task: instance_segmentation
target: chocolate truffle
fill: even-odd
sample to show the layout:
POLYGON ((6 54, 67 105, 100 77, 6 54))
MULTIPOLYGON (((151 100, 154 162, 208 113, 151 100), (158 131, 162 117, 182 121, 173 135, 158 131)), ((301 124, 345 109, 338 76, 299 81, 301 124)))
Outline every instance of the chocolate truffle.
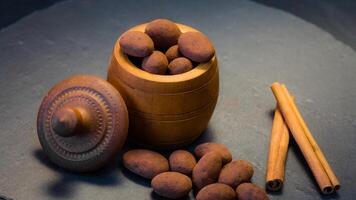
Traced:
POLYGON ((218 181, 219 183, 223 183, 228 185, 235 189, 239 184, 247 182, 251 182, 250 181, 254 173, 253 167, 251 163, 245 160, 234 160, 223 167, 220 173, 218 181))
POLYGON ((191 179, 187 176, 183 174, 176 172, 164 172, 159 174, 152 179, 151 184, 152 187, 154 192, 159 195, 170 199, 179 199, 187 195, 188 195, 192 188, 192 183, 191 179))
POLYGON ((154 74, 158 74, 162 75, 166 73, 168 64, 168 61, 166 57, 162 52, 158 51, 154 51, 152 54, 144 58, 143 62, 142 63, 142 69, 146 71, 154 74))
POLYGON ((208 37, 203 34, 199 32, 195 32, 189 31, 191 32, 186 32, 182 34, 179 38, 178 43, 179 51, 186 57, 193 61, 198 62, 200 63, 209 61, 214 55, 215 51, 213 46, 208 37))
POLYGON ((142 32, 136 31, 131 31, 124 33, 121 37, 119 41, 120 46, 124 53, 125 53, 131 56, 140 57, 145 57, 149 55, 153 52, 154 48, 154 44, 151 38, 146 34, 142 32))
POLYGON ((223 164, 227 164, 227 163, 231 162, 232 158, 231 152, 230 151, 225 145, 217 143, 209 142, 198 145, 195 149, 194 152, 198 159, 199 158, 210 152, 215 152, 219 153, 222 157, 222 160, 223 164))
POLYGON ((170 62, 169 66, 168 67, 169 74, 173 75, 178 74, 184 73, 190 71, 192 68, 193 70, 193 65, 191 61, 188 59, 184 57, 179 57, 170 62))
POLYGON ((157 19, 153 21, 149 23, 148 23, 145 29, 145 33, 151 37, 154 43, 155 48, 158 49, 165 50, 174 45, 177 44, 179 36, 180 36, 181 32, 177 25, 173 22, 169 20, 165 19, 157 19))
POLYGON ((176 58, 180 57, 182 56, 180 52, 179 53, 178 45, 173 45, 175 46, 170 47, 166 52, 165 54, 169 62, 170 62, 176 58))
POLYGON ((214 183, 206 186, 199 191, 196 197, 196 200, 235 200, 236 198, 236 194, 234 190, 230 187, 227 185, 219 183, 214 183))
POLYGON ((196 160, 194 156, 188 151, 184 150, 176 150, 170 155, 169 160, 170 167, 171 171, 175 171, 189 176, 191 175, 192 171, 196 164, 196 160))
POLYGON ((122 160, 124 166, 129 170, 134 173, 147 179, 151 179, 157 175, 168 171, 169 169, 169 164, 167 159, 162 155, 156 152, 144 149, 133 149, 135 150, 130 150, 125 153, 124 154, 122 160))
POLYGON ((238 186, 236 190, 237 198, 237 199, 242 200, 248 200, 252 199, 257 200, 269 200, 269 199, 266 193, 263 189, 256 185, 251 183, 243 183, 238 186))

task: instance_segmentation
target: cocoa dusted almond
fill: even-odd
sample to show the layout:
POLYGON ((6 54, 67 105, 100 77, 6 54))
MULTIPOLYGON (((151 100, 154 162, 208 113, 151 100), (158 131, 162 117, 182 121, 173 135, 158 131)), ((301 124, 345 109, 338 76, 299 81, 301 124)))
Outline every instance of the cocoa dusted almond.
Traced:
POLYGON ((235 200, 236 198, 236 194, 234 190, 229 186, 221 183, 215 183, 206 186, 199 191, 196 197, 197 200, 235 200))
POLYGON ((223 164, 225 164, 231 162, 232 158, 232 156, 229 150, 225 145, 217 143, 213 143, 207 142, 209 143, 204 143, 199 145, 196 147, 194 152, 197 157, 199 158, 203 156, 208 153, 213 151, 219 153, 222 157, 223 164))
POLYGON ((170 169, 173 171, 179 172, 184 174, 190 176, 196 164, 196 160, 194 156, 189 152, 184 150, 176 150, 170 155, 169 159, 170 169))
POLYGON ((243 160, 234 160, 224 166, 220 173, 218 182, 226 184, 230 186, 235 189, 239 184, 247 182, 250 182, 254 172, 252 164, 250 162, 243 160))
POLYGON ((147 24, 147 25, 145 29, 145 33, 151 37, 154 43, 155 48, 158 49, 164 50, 176 44, 177 44, 179 36, 180 36, 181 32, 178 26, 173 22, 167 19, 157 19, 147 24))
POLYGON ((192 174, 192 180, 195 187, 199 190, 207 185, 214 183, 218 180, 218 178, 222 165, 221 157, 218 153, 214 152, 210 152, 203 156, 198 162, 194 168, 192 174))
POLYGON ((159 174, 163 172, 165 172, 169 170, 169 166, 168 161, 165 157, 160 154, 159 153, 148 150, 142 149, 137 149, 135 150, 131 150, 127 152, 123 155, 123 165, 132 172, 145 178, 150 179, 159 174))
POLYGON ((191 61, 188 59, 184 57, 180 57, 175 59, 169 63, 168 68, 169 74, 173 75, 180 74, 190 71, 192 68, 193 70, 193 65, 191 61))
POLYGON ((155 74, 164 75, 166 72, 168 68, 168 61, 166 57, 162 52, 158 51, 154 51, 152 54, 144 58, 143 62, 142 63, 142 69, 148 72, 155 74))
POLYGON ((204 33, 190 31, 188 32, 182 33, 180 37, 179 36, 178 44, 179 50, 183 55, 191 60, 196 62, 203 63, 209 61, 214 55, 215 51, 213 46, 208 37, 203 34, 204 33))
POLYGON ((124 53, 125 53, 131 56, 140 57, 145 57, 149 55, 153 52, 154 48, 154 44, 151 38, 146 34, 142 32, 136 31, 131 31, 124 33, 121 37, 119 41, 120 46, 124 53))
POLYGON ((166 52, 165 54, 169 62, 170 62, 176 58, 180 57, 182 56, 180 52, 179 53, 178 45, 173 45, 175 46, 170 47, 166 52))
POLYGON ((252 200, 250 199, 257 200, 269 200, 269 199, 266 193, 263 189, 256 185, 251 183, 243 183, 238 186, 236 190, 237 198, 239 200, 252 200))
POLYGON ((174 199, 177 199, 186 196, 190 192, 192 188, 192 184, 191 179, 187 176, 183 174, 176 172, 165 172, 160 174, 159 174, 152 179, 151 184, 152 187, 154 192, 163 197, 174 199))

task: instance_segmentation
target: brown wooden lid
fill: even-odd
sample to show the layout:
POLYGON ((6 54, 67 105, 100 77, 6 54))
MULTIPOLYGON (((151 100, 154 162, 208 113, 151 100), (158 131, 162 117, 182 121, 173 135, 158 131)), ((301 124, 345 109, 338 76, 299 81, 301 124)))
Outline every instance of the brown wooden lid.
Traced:
POLYGON ((45 152, 52 161, 59 166, 72 171, 83 172, 92 171, 101 167, 113 157, 122 147, 127 137, 128 125, 128 112, 124 101, 118 91, 105 80, 94 76, 84 75, 78 75, 66 79, 60 82, 52 88, 44 98, 40 107, 37 118, 37 129, 39 140, 45 152))

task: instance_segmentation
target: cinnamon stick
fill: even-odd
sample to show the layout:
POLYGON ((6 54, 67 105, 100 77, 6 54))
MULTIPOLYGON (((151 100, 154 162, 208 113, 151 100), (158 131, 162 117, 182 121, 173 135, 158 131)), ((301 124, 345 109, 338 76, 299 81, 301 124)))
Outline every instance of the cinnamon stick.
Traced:
POLYGON ((280 191, 283 186, 284 179, 285 165, 286 160, 289 141, 289 132, 278 106, 276 106, 273 122, 271 136, 269 151, 268 161, 267 165, 266 182, 266 188, 271 191, 280 191))
POLYGON ((312 172, 323 194, 331 194, 335 189, 321 162, 315 152, 312 146, 296 113, 297 107, 293 108, 294 103, 291 99, 290 94, 286 93, 280 83, 273 83, 271 87, 272 90, 282 114, 291 132, 293 137, 298 145, 312 172))
POLYGON ((313 149, 322 165, 332 184, 335 191, 337 191, 340 187, 340 183, 338 179, 331 168, 324 155, 321 149, 317 143, 315 139, 311 133, 305 122, 295 104, 289 92, 284 84, 282 84, 282 88, 291 103, 292 108, 294 111, 303 129, 305 134, 309 141, 313 149))

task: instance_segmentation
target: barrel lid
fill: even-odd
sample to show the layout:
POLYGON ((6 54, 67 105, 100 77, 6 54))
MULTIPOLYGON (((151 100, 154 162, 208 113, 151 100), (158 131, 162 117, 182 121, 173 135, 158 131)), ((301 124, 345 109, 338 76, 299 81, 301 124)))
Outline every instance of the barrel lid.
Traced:
POLYGON ((103 79, 94 76, 86 75, 76 75, 68 78, 60 82, 53 87, 44 98, 40 107, 37 118, 37 131, 39 139, 45 153, 48 155, 49 159, 59 166, 72 171, 83 172, 92 171, 101 167, 113 157, 122 147, 126 139, 128 130, 128 112, 124 101, 120 94, 113 86, 103 79))

